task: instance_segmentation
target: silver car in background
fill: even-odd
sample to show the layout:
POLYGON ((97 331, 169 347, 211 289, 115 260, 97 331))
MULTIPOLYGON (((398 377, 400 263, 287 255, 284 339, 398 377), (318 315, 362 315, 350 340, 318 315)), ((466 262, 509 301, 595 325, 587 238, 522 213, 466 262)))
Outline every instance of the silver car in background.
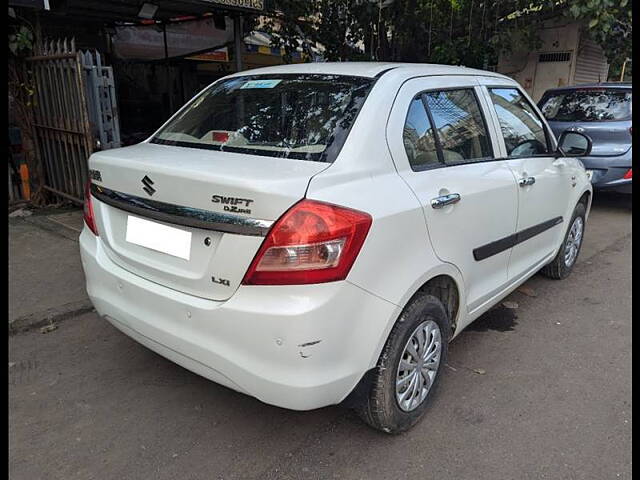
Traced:
POLYGON ((604 190, 632 194, 632 83, 600 83, 598 84, 580 85, 547 90, 538 104, 557 138, 565 130, 576 131, 588 135, 593 143, 591 155, 581 158, 595 190, 604 190))

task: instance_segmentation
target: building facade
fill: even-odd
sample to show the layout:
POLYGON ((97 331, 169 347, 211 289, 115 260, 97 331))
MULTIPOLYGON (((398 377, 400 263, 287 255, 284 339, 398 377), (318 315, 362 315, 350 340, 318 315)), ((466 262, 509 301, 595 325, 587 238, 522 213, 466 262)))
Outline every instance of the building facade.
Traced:
POLYGON ((540 33, 541 47, 533 51, 516 51, 500 54, 497 71, 513 78, 521 84, 534 101, 538 101, 547 89, 584 83, 603 82, 607 80, 609 66, 603 50, 597 43, 590 39, 581 24, 564 18, 555 18, 546 21, 540 33))

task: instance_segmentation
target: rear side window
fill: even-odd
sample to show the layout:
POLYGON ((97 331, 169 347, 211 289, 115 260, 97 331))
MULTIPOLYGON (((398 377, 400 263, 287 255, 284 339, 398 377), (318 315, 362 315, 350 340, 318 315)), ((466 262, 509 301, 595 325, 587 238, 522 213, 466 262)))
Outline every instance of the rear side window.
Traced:
POLYGON ((481 161, 492 158, 492 154, 487 129, 476 97, 472 89, 460 89, 458 90, 432 91, 421 94, 413 100, 410 106, 403 132, 403 139, 411 167, 416 170, 481 161))
POLYGON ((541 103, 541 110, 546 118, 551 121, 578 122, 619 121, 630 120, 632 116, 632 94, 631 90, 613 89, 581 89, 556 92, 546 95, 541 103))
POLYGON ((202 93, 155 135, 151 142, 157 143, 267 156, 332 162, 339 151, 373 83, 373 79, 336 75, 263 75, 236 77, 218 82, 202 93))
POLYGON ((516 88, 490 88, 489 92, 499 120, 508 156, 513 157, 523 157, 548 154, 549 150, 547 137, 543 122, 526 99, 516 88))
POLYGON ((425 168, 429 166, 438 166, 440 163, 435 143, 435 139, 431 123, 427 115, 422 99, 419 97, 412 100, 403 131, 403 139, 406 151, 411 167, 420 167, 425 168))

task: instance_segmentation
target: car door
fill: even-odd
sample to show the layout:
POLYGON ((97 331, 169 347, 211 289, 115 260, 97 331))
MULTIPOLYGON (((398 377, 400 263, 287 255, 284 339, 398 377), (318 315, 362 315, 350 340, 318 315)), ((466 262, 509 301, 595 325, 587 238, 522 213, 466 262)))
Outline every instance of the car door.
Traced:
POLYGON ((469 314, 481 307, 502 290, 507 282, 507 271, 510 249, 505 249, 485 256, 486 246, 514 234, 517 220, 517 187, 513 174, 504 161, 497 160, 496 135, 491 135, 485 118, 487 105, 482 102, 477 81, 471 76, 438 76, 412 79, 404 83, 396 97, 387 128, 387 140, 398 172, 421 202, 431 243, 437 256, 443 261, 455 265, 460 271, 464 280, 469 314))
POLYGON ((506 163, 515 175, 518 185, 518 214, 517 231, 509 264, 509 278, 512 282, 539 268, 550 259, 559 244, 569 219, 565 218, 572 187, 577 183, 565 159, 554 157, 555 142, 541 114, 522 90, 511 82, 490 80, 483 89, 487 99, 491 103, 493 120, 501 133, 499 142, 502 155, 507 159, 506 163))

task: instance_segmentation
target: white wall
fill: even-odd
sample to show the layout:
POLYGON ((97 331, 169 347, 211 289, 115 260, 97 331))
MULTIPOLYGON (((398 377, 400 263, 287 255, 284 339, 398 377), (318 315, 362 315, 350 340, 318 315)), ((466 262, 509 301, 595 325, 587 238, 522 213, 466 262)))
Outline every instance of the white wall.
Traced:
POLYGON ((541 47, 535 51, 523 50, 515 50, 509 54, 500 54, 497 71, 513 78, 521 84, 534 100, 538 101, 544 92, 548 89, 578 83, 606 81, 606 59, 600 47, 581 33, 580 24, 561 18, 546 21, 540 35, 542 43, 541 47), (562 52, 568 52, 570 57, 567 61, 552 61, 540 62, 540 54, 557 54, 562 52))

